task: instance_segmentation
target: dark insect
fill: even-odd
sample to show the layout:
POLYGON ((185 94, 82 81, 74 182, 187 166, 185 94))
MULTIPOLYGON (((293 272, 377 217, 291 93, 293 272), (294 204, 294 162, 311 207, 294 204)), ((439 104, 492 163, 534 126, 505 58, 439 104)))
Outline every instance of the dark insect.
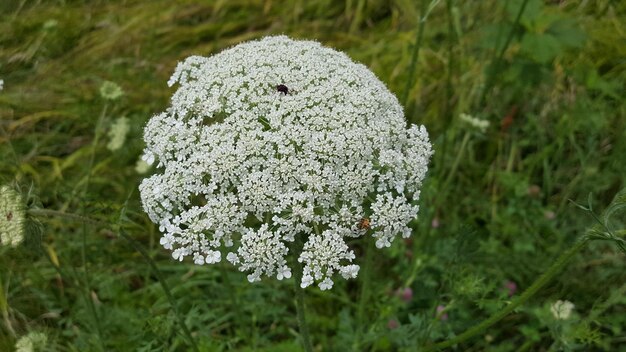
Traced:
POLYGON ((276 86, 277 91, 284 94, 285 95, 289 94, 289 90, 288 87, 283 84, 279 84, 281 85, 276 86))
POLYGON ((11 221, 13 217, 13 216, 12 212, 8 212, 10 213, 7 213, 6 217, 7 221, 11 221))
POLYGON ((362 218, 359 222, 357 226, 358 228, 362 230, 366 230, 370 228, 371 224, 371 222, 369 218, 362 218))

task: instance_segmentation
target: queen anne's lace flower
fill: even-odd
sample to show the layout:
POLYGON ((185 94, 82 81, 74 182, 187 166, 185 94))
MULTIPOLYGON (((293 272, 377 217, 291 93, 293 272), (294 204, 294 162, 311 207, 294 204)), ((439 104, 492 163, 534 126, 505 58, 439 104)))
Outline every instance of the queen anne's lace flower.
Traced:
POLYGON ((561 320, 565 320, 569 318, 571 314, 575 307, 573 303, 566 300, 564 301, 560 300, 555 301, 550 307, 551 312, 555 319, 561 320))
POLYGON ((15 352, 35 352, 44 351, 48 340, 47 334, 40 332, 29 332, 28 334, 23 336, 18 339, 15 345, 15 352))
POLYGON ((109 130, 108 135, 110 139, 108 145, 107 143, 107 148, 112 151, 115 151, 121 148, 124 144, 127 135, 130 130, 129 118, 124 117, 120 117, 114 121, 109 130))
POLYGON ((296 237, 305 242, 301 253, 293 253, 305 267, 301 284, 304 288, 316 281, 322 290, 333 287, 332 275, 337 272, 345 278, 357 277, 359 266, 351 263, 355 256, 345 242, 346 237, 374 236, 378 247, 389 246, 397 234, 409 236, 408 222, 417 216, 419 192, 432 151, 424 126, 406 127, 402 109, 394 95, 364 66, 353 62, 344 54, 310 41, 293 41, 283 35, 238 45, 209 58, 193 56, 180 63, 168 83, 179 85, 168 110, 153 117, 146 126, 144 136, 147 145, 142 159, 151 164, 155 161, 159 172, 143 181, 140 188, 144 209, 164 234, 160 242, 180 260, 189 255, 197 264, 218 262, 224 252, 227 260, 249 274, 249 281, 259 281, 262 275, 288 279, 293 272, 285 259, 296 237))
POLYGON ((109 81, 104 81, 100 87, 100 93, 101 97, 107 100, 115 100, 119 98, 123 95, 123 91, 120 86, 113 82, 109 81))

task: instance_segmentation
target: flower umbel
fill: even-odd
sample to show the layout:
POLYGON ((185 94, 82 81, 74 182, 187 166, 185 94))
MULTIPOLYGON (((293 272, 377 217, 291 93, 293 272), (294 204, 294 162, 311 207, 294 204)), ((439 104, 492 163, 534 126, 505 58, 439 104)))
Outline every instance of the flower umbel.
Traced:
POLYGON ((120 86, 113 82, 109 81, 104 81, 100 87, 100 94, 104 99, 109 100, 115 100, 122 96, 123 92, 120 86))
POLYGON ((39 332, 29 332, 27 335, 23 336, 16 342, 15 347, 16 352, 35 352, 42 351, 45 347, 47 343, 47 335, 43 333, 39 332))
POLYGON ((107 148, 112 151, 115 151, 121 148, 124 144, 127 135, 130 130, 129 118, 124 117, 120 117, 114 121, 109 130, 108 135, 110 139, 108 145, 107 143, 107 148))
POLYGON ((8 186, 0 186, 0 245, 15 247, 23 241, 25 231, 24 226, 26 213, 22 196, 12 188, 8 186))
POLYGON ((569 318, 575 306, 572 302, 568 301, 558 300, 552 304, 550 308, 551 312, 555 319, 565 320, 569 318))
POLYGON ((302 287, 316 282, 321 289, 331 289, 336 272, 345 278, 357 277, 359 266, 351 263, 355 257, 345 238, 372 237, 379 248, 389 246, 398 234, 407 237, 412 233, 407 224, 417 216, 420 190, 432 152, 426 128, 413 125, 407 129, 402 109, 395 96, 365 66, 355 63, 346 55, 311 41, 295 41, 281 35, 238 45, 209 58, 192 56, 180 63, 168 83, 179 85, 167 110, 149 120, 144 132, 146 147, 143 158, 148 164, 156 163, 157 172, 140 184, 142 203, 151 220, 159 225, 163 235, 161 242, 179 261, 189 255, 198 264, 219 262, 225 252, 227 260, 249 274, 249 281, 258 281, 263 276, 290 278, 292 271, 286 258, 297 235, 305 243, 301 253, 292 253, 303 265, 302 287))

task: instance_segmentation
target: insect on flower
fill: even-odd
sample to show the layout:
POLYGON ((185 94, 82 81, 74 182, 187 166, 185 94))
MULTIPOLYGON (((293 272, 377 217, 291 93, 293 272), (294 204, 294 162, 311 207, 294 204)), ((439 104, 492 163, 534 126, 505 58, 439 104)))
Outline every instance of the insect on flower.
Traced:
POLYGON ((357 226, 357 227, 362 230, 366 230, 370 229, 371 225, 371 221, 369 218, 365 217, 361 219, 360 220, 357 226))
POLYGON ((284 94, 284 95, 288 95, 289 94, 289 90, 287 86, 283 84, 281 84, 276 86, 277 91, 284 94))

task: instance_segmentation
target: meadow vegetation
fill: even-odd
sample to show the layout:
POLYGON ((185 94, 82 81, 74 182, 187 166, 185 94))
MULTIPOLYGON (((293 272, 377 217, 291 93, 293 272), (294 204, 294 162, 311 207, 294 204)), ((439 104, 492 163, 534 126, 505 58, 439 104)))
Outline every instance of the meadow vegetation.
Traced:
MULTIPOLYGON (((32 211, 24 243, 18 247, 0 246, 0 351, 13 351, 17 340, 29 333, 45 333, 45 351, 150 351, 223 350, 295 351, 300 349, 291 282, 268 280, 253 284, 228 264, 197 266, 190 261, 178 263, 159 244, 160 233, 141 209, 136 187, 151 171, 138 162, 143 148, 142 130, 150 116, 165 109, 174 90, 165 85, 177 62, 192 54, 208 56, 241 42, 274 34, 315 40, 341 51, 370 68, 399 97, 409 122, 426 125, 435 151, 421 195, 419 218, 412 223, 413 237, 363 257, 366 246, 354 241, 358 264, 367 266, 356 281, 339 280, 331 291, 306 290, 307 312, 314 349, 327 351, 358 351, 421 350, 465 332, 507 305, 526 289, 590 228, 626 183, 626 3, 621 1, 459 0, 317 0, 111 1, 11 0, 0 2, 0 78, 5 82, 0 95, 0 184, 19 190, 32 211), (99 88, 109 80, 123 89, 118 99, 104 99, 99 88), (73 214, 74 219, 37 213, 38 208, 73 214)), ((614 241, 587 242, 547 284, 498 323, 457 344, 458 351, 626 350, 626 257, 614 241), (566 319, 554 312, 567 310, 564 300, 574 304, 566 319)), ((623 229, 626 218, 622 209, 610 218, 612 229, 623 229)))

